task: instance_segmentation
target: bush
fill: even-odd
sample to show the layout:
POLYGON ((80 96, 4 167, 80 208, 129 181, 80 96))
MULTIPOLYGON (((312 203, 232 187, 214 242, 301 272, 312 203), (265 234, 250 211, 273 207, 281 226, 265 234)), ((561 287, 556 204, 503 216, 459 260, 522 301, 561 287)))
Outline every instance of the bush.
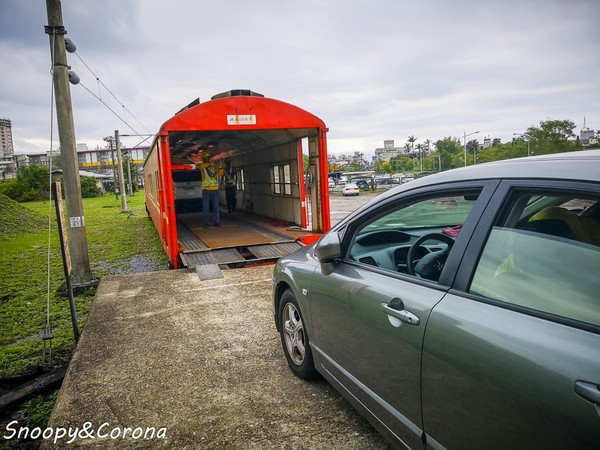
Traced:
POLYGON ((4 195, 9 198, 15 200, 18 195, 18 190, 19 188, 17 179, 11 179, 0 182, 0 194, 4 195))
POLYGON ((24 167, 20 169, 19 174, 16 180, 9 180, 1 183, 0 193, 1 193, 14 200, 20 202, 25 202, 47 198, 47 194, 49 190, 49 173, 47 168, 32 166, 30 167, 24 167))
POLYGON ((97 197, 101 195, 102 193, 98 187, 96 183, 96 179, 92 177, 81 177, 81 190, 82 198, 86 198, 97 197))

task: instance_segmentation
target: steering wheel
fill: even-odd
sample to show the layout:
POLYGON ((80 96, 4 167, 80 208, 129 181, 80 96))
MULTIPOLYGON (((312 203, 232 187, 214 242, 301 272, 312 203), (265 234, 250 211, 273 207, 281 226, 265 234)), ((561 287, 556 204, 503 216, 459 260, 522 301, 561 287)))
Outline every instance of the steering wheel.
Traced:
POLYGON ((437 281, 439 278, 444 267, 446 260, 455 240, 449 236, 441 233, 429 233, 418 238, 411 246, 407 254, 406 269, 408 274, 431 280, 437 281), (415 266, 414 261, 417 250, 424 242, 430 240, 435 240, 448 244, 447 250, 432 252, 426 255, 418 261, 415 266))

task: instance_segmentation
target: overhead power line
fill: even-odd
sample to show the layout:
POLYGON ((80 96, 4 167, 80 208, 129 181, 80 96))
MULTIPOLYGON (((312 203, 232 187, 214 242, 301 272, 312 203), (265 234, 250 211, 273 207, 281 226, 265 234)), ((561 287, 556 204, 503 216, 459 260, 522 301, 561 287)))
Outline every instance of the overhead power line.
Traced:
POLYGON ((143 136, 136 130, 124 119, 113 109, 99 96, 94 93, 87 87, 82 83, 80 81, 79 85, 80 85, 94 97, 98 100, 128 127, 130 129, 134 132, 136 136, 143 136))
POLYGON ((99 101, 126 125, 130 129, 138 136, 142 137, 142 135, 129 124, 126 117, 122 117, 102 99, 101 95, 100 86, 104 88, 121 107, 124 112, 123 116, 126 116, 125 111, 144 129, 149 133, 152 133, 144 125, 120 100, 96 74, 77 52, 73 52, 86 68, 94 77, 99 86, 98 95, 94 93, 87 87, 83 83, 79 83, 83 88, 99 101))

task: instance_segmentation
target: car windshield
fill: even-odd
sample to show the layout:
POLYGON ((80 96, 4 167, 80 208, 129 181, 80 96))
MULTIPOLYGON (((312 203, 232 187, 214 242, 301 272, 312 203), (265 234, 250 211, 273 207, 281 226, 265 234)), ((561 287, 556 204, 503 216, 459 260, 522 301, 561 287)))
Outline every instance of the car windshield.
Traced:
POLYGON ((445 197, 425 200, 413 204, 386 215, 376 220, 364 228, 360 234, 376 230, 389 229, 400 230, 426 228, 438 228, 452 226, 462 225, 465 221, 473 206, 477 198, 477 194, 473 195, 465 195, 445 197))

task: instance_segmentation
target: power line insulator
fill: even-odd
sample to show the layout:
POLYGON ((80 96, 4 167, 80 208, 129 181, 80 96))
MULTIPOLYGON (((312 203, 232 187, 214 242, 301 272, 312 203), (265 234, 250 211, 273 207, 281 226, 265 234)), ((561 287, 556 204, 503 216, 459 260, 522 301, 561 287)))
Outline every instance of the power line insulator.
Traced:
POLYGON ((79 76, 73 71, 69 69, 68 74, 69 78, 69 82, 74 85, 75 85, 79 84, 80 80, 79 76))
POLYGON ((66 51, 70 53, 74 53, 76 50, 76 46, 72 40, 70 38, 66 37, 65 38, 65 45, 66 51))

